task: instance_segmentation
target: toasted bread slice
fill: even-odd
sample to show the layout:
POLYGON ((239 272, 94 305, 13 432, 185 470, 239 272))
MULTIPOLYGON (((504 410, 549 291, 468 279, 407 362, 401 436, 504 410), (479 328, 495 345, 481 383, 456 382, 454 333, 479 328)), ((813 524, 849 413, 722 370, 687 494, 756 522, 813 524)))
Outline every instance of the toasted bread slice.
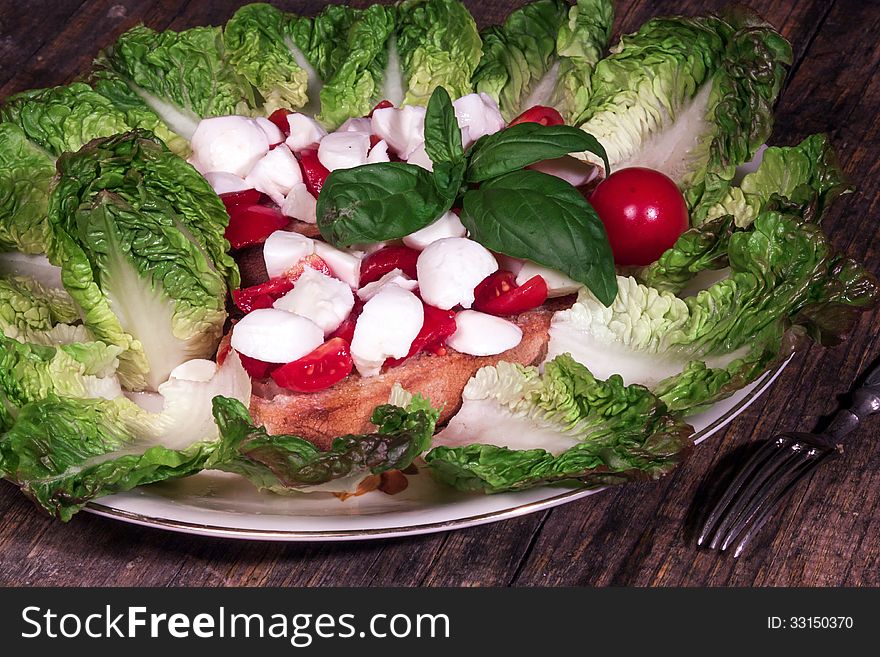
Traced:
POLYGON ((378 376, 367 378, 354 374, 328 389, 314 393, 294 393, 280 388, 270 380, 255 382, 250 408, 254 420, 272 434, 295 434, 311 441, 320 449, 329 449, 335 437, 347 434, 367 433, 376 429, 369 421, 373 408, 387 402, 393 385, 398 382, 409 392, 422 394, 436 407, 442 408, 439 422, 448 421, 459 409, 463 390, 469 379, 482 367, 504 361, 528 364, 540 362, 546 353, 551 315, 560 307, 557 299, 555 302, 522 314, 514 320, 523 331, 523 338, 519 345, 499 355, 483 357, 470 356, 448 349, 447 355, 420 354, 378 376))

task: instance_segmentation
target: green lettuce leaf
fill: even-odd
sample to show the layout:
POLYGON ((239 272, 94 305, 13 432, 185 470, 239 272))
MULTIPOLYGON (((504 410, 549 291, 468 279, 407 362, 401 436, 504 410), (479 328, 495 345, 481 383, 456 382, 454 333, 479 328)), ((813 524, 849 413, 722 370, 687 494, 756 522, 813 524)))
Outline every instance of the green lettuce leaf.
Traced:
POLYGON ((767 210, 757 217, 750 228, 730 235, 728 250, 730 276, 685 299, 644 285, 629 277, 618 277, 619 294, 611 306, 606 307, 585 290, 571 309, 556 313, 551 323, 548 357, 568 352, 599 376, 620 373, 626 382, 646 385, 658 394, 673 411, 691 412, 719 399, 757 377, 772 362, 789 354, 795 337, 809 336, 827 345, 840 340, 861 311, 877 302, 880 290, 873 274, 835 252, 819 228, 797 217, 767 210), (698 386, 688 382, 696 378, 715 379, 715 383, 698 386))
MULTIPOLYGON (((115 87, 108 96, 112 100, 129 95, 117 83, 122 82, 161 118, 172 132, 189 141, 199 120, 208 117, 237 114, 249 114, 257 108, 253 89, 247 81, 237 73, 227 60, 220 27, 197 27, 179 32, 171 31, 157 32, 144 26, 136 26, 126 32, 112 45, 104 50, 95 60, 95 69, 111 73, 105 79, 112 81, 118 78, 115 87)), ((130 100, 119 107, 124 111, 135 102, 130 100)), ((108 85, 99 86, 98 90, 103 94, 108 85)))
POLYGON ((340 436, 335 439, 329 451, 323 452, 304 439, 290 435, 269 436, 263 428, 254 426, 245 406, 236 401, 219 397, 214 400, 214 414, 223 439, 235 446, 235 457, 215 464, 215 468, 245 476, 260 489, 281 493, 305 491, 343 480, 350 480, 395 469, 403 469, 412 464, 413 460, 429 447, 439 412, 418 395, 404 408, 386 404, 375 408, 370 421, 378 427, 374 434, 340 436))
POLYGON ((635 276, 642 282, 658 289, 679 293, 701 272, 722 270, 728 266, 727 253, 730 238, 734 231, 749 227, 759 213, 769 209, 781 210, 799 216, 804 220, 819 223, 830 203, 840 195, 851 191, 838 164, 833 150, 825 135, 818 134, 808 137, 795 147, 767 147, 757 170, 744 176, 740 186, 730 187, 721 202, 709 208, 706 221, 682 234, 673 246, 662 255, 658 261, 640 270, 635 276))
POLYGON ((50 261, 62 267, 62 282, 82 312, 83 322, 99 340, 122 347, 120 376, 127 390, 155 389, 177 365, 191 359, 212 356, 224 329, 227 286, 220 266, 225 263, 227 276, 233 278, 234 264, 227 259, 222 231, 227 216, 205 181, 157 142, 136 132, 96 141, 78 153, 61 156, 58 163, 60 179, 51 199, 50 218, 54 238, 50 261), (211 256, 223 253, 222 261, 211 256))
POLYGON ((9 123, 0 123, 0 251, 17 250, 30 254, 46 253, 49 245, 50 231, 46 220, 49 193, 55 173, 54 159, 49 153, 29 140, 20 126, 9 123))
POLYGON ((750 14, 740 12, 724 19, 715 16, 662 18, 649 21, 637 33, 623 37, 610 56, 597 63, 592 78, 592 98, 582 117, 582 129, 598 138, 605 147, 613 169, 640 165, 664 172, 682 187, 692 214, 692 225, 703 222, 708 207, 722 197, 733 180, 737 166, 751 159, 759 146, 769 137, 772 127, 772 109, 792 56, 789 44, 771 27, 750 14))
POLYGON ((436 478, 459 489, 491 493, 521 489, 558 481, 577 480, 590 486, 619 483, 636 478, 659 478, 676 467, 690 446, 691 427, 666 412, 666 406, 641 385, 625 386, 619 375, 602 382, 566 354, 547 362, 542 376, 536 368, 501 362, 497 366, 482 368, 464 389, 462 409, 435 439, 436 446, 424 457, 436 478))
POLYGON ((454 99, 473 92, 471 78, 481 56, 481 40, 474 20, 465 6, 458 0, 404 0, 397 5, 397 23, 394 35, 403 79, 403 104, 426 105, 435 87, 443 86, 454 99))
POLYGON ((271 5, 262 3, 243 5, 226 24, 223 33, 223 40, 230 65, 257 90, 262 98, 262 110, 266 115, 281 107, 295 110, 306 106, 309 101, 310 66, 304 56, 309 48, 313 22, 307 18, 284 12, 271 5))
POLYGON ((54 289, 45 287, 36 281, 24 276, 0 276, 0 334, 25 342, 32 341, 35 335, 45 334, 58 324, 73 324, 79 320, 79 312, 74 302, 63 289, 54 289))
POLYGON ((608 0, 581 0, 571 7, 561 0, 539 0, 513 11, 502 25, 490 27, 481 32, 484 53, 473 76, 474 90, 486 93, 498 103, 503 117, 509 121, 533 105, 552 105, 561 112, 568 123, 573 123, 586 108, 590 93, 590 78, 594 66, 601 57, 609 39, 613 16, 613 4, 608 0))
MULTIPOLYGON (((14 424, 0 439, 0 475, 13 481, 39 506, 52 515, 66 521, 92 499, 157 481, 193 474, 232 457, 233 446, 220 439, 212 414, 212 399, 219 395, 247 402, 250 396, 250 379, 233 352, 219 368, 211 361, 193 361, 180 368, 172 378, 160 387, 163 410, 157 414, 143 410, 123 396, 106 399, 60 397, 73 374, 64 368, 64 379, 54 390, 48 380, 44 388, 35 373, 51 367, 54 361, 45 350, 40 356, 34 352, 19 366, 31 370, 32 379, 24 378, 26 402, 17 410, 14 424)), ((89 360, 83 355, 77 363, 89 360)), ((57 350, 54 359, 64 351, 57 350)))
POLYGON ((26 91, 12 96, 5 101, 0 109, 0 120, 19 125, 30 140, 56 157, 65 152, 76 151, 94 138, 109 136, 126 131, 131 127, 124 113, 113 105, 109 99, 97 93, 87 84, 79 82, 70 85, 26 91))

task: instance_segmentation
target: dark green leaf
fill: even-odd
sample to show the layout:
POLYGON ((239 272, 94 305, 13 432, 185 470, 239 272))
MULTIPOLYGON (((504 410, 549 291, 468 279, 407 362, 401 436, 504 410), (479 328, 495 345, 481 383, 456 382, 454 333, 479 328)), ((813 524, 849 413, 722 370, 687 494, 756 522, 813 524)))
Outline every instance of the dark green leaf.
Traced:
POLYGON ((463 160, 464 154, 461 137, 461 132, 454 111, 454 107, 446 90, 442 87, 437 87, 431 96, 425 116, 424 134, 426 151, 435 167, 440 163, 457 164, 463 160))
POLYGON ((576 189, 561 179, 531 170, 511 173, 484 183, 480 188, 465 193, 462 220, 473 239, 490 249, 513 257, 528 259, 561 272, 588 287, 602 303, 610 306, 618 291, 612 254, 603 225, 594 210, 576 189))
POLYGON ((451 207, 451 201, 436 188, 431 172, 417 166, 399 162, 366 165, 332 172, 325 183, 317 202, 317 224, 323 238, 335 246, 346 247, 356 243, 370 243, 401 238, 426 226, 451 207))
POLYGON ((471 149, 466 177, 469 182, 481 182, 504 174, 522 169, 527 166, 544 160, 556 158, 573 153, 590 152, 600 157, 604 163, 607 176, 610 172, 610 168, 605 150, 595 137, 577 128, 563 125, 553 126, 546 126, 536 123, 521 123, 481 138, 471 149))

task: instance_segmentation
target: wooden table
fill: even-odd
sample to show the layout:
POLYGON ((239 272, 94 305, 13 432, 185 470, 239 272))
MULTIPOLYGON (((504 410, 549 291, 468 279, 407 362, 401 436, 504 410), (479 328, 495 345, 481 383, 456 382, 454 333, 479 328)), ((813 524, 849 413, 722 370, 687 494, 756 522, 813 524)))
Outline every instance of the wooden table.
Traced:
MULTIPOLYGON (((862 431, 841 457, 814 474, 739 561, 695 549, 691 518, 694 496, 712 480, 712 471, 739 446, 781 430, 807 429, 835 407, 836 399, 878 352, 875 312, 865 314, 845 345, 827 349, 815 347, 798 354, 770 391, 731 424, 727 431, 699 446, 684 466, 663 481, 617 488, 559 508, 500 523, 432 536, 342 544, 280 544, 213 539, 174 534, 80 514, 67 524, 45 518, 9 484, 0 484, 0 584, 11 585, 864 585, 880 585, 880 459, 875 428, 862 431)), ((880 123, 877 119, 880 90, 880 6, 863 0, 746 0, 794 43, 795 60, 778 110, 772 143, 793 144, 812 132, 830 132, 845 169, 859 190, 836 203, 824 226, 835 245, 878 272, 880 206, 880 123)), ((19 0, 0 7, 0 98, 22 89, 63 83, 87 68, 95 52, 140 20, 157 29, 221 23, 235 10, 236 0, 19 0)), ((654 14, 694 13, 723 7, 723 0, 619 0, 615 32, 630 31, 654 14)), ((494 23, 520 2, 483 0, 467 2, 481 24, 494 23)), ((313 14, 324 2, 278 2, 283 8, 313 14)))

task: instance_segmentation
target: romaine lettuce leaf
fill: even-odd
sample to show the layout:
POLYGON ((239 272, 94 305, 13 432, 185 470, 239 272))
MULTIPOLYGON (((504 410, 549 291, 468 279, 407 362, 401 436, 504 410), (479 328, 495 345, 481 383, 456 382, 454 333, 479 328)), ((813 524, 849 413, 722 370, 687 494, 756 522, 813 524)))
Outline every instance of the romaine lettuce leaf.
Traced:
POLYGON ((277 493, 308 492, 312 490, 329 490, 328 485, 335 481, 349 480, 394 469, 403 469, 411 465, 414 459, 429 448, 439 412, 419 396, 415 396, 405 408, 388 404, 375 407, 370 421, 378 427, 375 433, 360 435, 347 435, 336 438, 329 451, 323 452, 304 439, 290 435, 268 435, 264 428, 254 426, 245 406, 237 401, 218 397, 214 401, 214 414, 223 439, 235 445, 235 457, 213 465, 217 468, 244 476, 260 489, 277 493))
POLYGON ((720 202, 708 208, 706 221, 682 234, 673 246, 654 263, 638 271, 636 275, 639 281, 655 288, 678 293, 695 282, 694 275, 712 270, 719 272, 728 266, 727 255, 729 240, 734 231, 749 227, 758 214, 767 209, 783 210, 804 220, 819 223, 830 203, 841 194, 851 191, 837 162, 834 152, 825 135, 818 134, 808 137, 795 147, 767 147, 757 170, 744 176, 740 186, 730 187, 720 202))
POLYGON ((34 335, 44 334, 58 324, 73 324, 79 320, 79 312, 73 301, 63 289, 46 288, 35 280, 22 276, 0 276, 0 334, 24 342, 32 341, 34 335))
POLYGON ((618 372, 627 383, 640 383, 654 390, 673 411, 691 412, 726 395, 752 380, 774 360, 789 355, 793 335, 808 335, 824 343, 835 343, 848 329, 860 311, 876 303, 880 292, 875 277, 852 261, 837 254, 819 228, 795 216, 765 210, 748 229, 731 234, 728 249, 730 276, 685 299, 641 284, 631 277, 618 277, 619 293, 611 307, 606 307, 585 290, 571 309, 556 313, 551 323, 548 359, 560 353, 570 353, 600 377, 618 372), (701 387, 686 383, 695 378, 716 380, 714 384, 701 387))
POLYGON ((309 100, 310 67, 303 60, 309 47, 311 35, 311 19, 284 12, 266 3, 255 3, 242 6, 226 24, 223 33, 223 41, 231 66, 257 90, 262 98, 262 112, 268 114, 281 107, 294 110, 306 106, 309 100))
MULTIPOLYGON (((200 119, 215 116, 250 113, 256 109, 256 100, 251 85, 236 72, 227 60, 220 27, 198 27, 178 32, 170 30, 158 32, 144 26, 136 26, 126 32, 95 59, 95 68, 113 73, 150 107, 174 133, 186 139, 190 139, 200 119)), ((113 101, 125 91, 117 87, 114 93, 108 95, 113 101)), ((104 87, 98 86, 99 91, 104 92, 104 87)))
POLYGON ((13 425, 0 439, 0 475, 14 481, 36 504, 55 517, 68 520, 89 501, 98 497, 153 482, 192 474, 231 457, 234 446, 219 438, 212 414, 212 399, 217 395, 230 397, 246 403, 250 396, 250 379, 233 352, 219 369, 211 361, 196 361, 186 364, 187 371, 179 370, 180 378, 173 377, 160 388, 165 408, 159 413, 148 413, 121 395, 112 399, 80 399, 59 396, 57 391, 22 406, 13 425))
POLYGON ((122 347, 120 375, 125 387, 131 390, 155 389, 180 362, 213 355, 223 330, 227 289, 224 273, 231 279, 234 266, 225 254, 225 242, 222 233, 226 218, 222 205, 203 179, 155 140, 147 139, 143 133, 135 132, 97 141, 77 153, 63 155, 58 162, 60 179, 51 199, 50 220, 54 234, 50 261, 62 267, 62 282, 82 312, 84 324, 99 340, 122 347))
POLYGON ((619 375, 602 382, 568 355, 561 355, 546 363, 543 376, 534 368, 504 362, 480 369, 465 387, 462 409, 435 439, 435 446, 425 457, 434 477, 461 490, 475 490, 490 493, 521 489, 558 481, 577 480, 588 485, 620 483, 635 478, 658 478, 674 468, 689 448, 692 428, 666 412, 666 406, 641 385, 625 386, 619 375))
POLYGON ((598 138, 607 151, 613 169, 639 165, 663 171, 683 188, 694 226, 704 221, 706 210, 723 196, 733 179, 736 166, 750 160, 759 146, 767 140, 772 128, 772 108, 792 57, 790 45, 768 25, 760 22, 754 15, 740 12, 723 19, 715 16, 662 18, 649 21, 637 33, 623 37, 610 56, 597 63, 592 78, 592 98, 582 117, 582 129, 598 138))
POLYGON ((473 92, 471 78, 481 56, 481 40, 474 20, 465 6, 458 0, 404 0, 397 5, 397 24, 392 47, 396 46, 403 78, 404 104, 426 105, 434 89, 439 86, 444 87, 453 99, 473 92))
POLYGON ((79 82, 68 85, 27 91, 16 94, 5 100, 0 108, 0 120, 20 125, 29 140, 56 157, 65 152, 77 151, 92 139, 109 136, 126 131, 131 127, 124 113, 113 105, 109 99, 97 93, 87 84, 79 82))
POLYGON ((51 233, 46 219, 49 193, 55 173, 55 162, 50 154, 29 140, 20 126, 9 123, 0 123, 0 251, 18 250, 28 254, 46 253, 51 233))
POLYGON ((473 76, 474 90, 486 93, 497 102, 504 118, 509 121, 533 105, 551 105, 559 110, 568 123, 574 123, 585 109, 590 95, 590 78, 594 65, 601 58, 609 39, 613 16, 613 3, 609 0, 579 0, 573 7, 561 0, 539 0, 513 11, 502 25, 489 27, 481 32, 484 53, 473 76))

